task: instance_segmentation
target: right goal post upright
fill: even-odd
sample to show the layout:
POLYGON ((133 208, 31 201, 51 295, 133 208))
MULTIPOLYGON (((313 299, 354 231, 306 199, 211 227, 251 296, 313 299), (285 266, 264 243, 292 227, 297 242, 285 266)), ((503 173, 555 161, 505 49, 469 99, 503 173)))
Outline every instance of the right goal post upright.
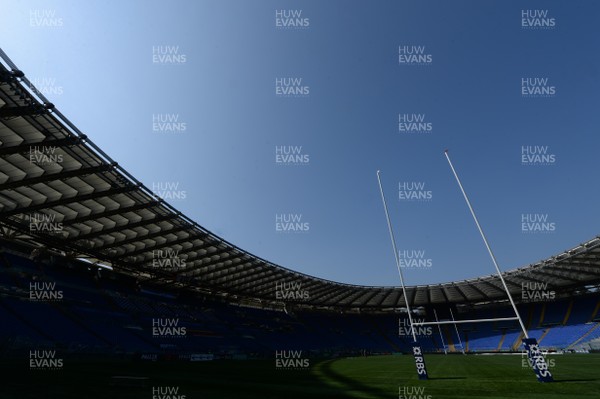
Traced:
POLYGON ((521 318, 517 308, 498 265, 498 263, 480 224, 469 199, 465 191, 458 175, 450 159, 447 148, 444 153, 469 209, 472 216, 494 265, 498 276, 506 293, 524 335, 523 342, 529 358, 537 378, 541 382, 552 382, 553 378, 551 373, 540 349, 536 339, 529 337, 527 330, 521 318))

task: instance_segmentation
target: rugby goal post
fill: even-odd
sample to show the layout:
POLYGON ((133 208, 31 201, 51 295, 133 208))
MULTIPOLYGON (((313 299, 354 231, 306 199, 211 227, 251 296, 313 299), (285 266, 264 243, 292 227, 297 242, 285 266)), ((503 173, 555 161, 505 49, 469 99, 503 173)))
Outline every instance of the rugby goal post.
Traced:
POLYGON ((489 322, 498 321, 512 321, 517 320, 525 338, 522 340, 529 359, 533 369, 539 382, 552 382, 553 378, 551 373, 540 349, 536 339, 529 336, 505 281, 495 256, 479 222, 473 208, 460 179, 452 163, 447 150, 444 153, 454 176, 462 193, 471 214, 488 252, 514 312, 514 317, 491 318, 464 320, 455 320, 452 313, 452 321, 441 321, 437 320, 437 313, 435 322, 413 322, 408 299, 406 295, 406 288, 399 260, 399 255, 398 253, 380 176, 380 170, 377 171, 377 176, 389 232, 404 297, 409 318, 409 322, 413 337, 413 353, 419 379, 428 379, 428 374, 425 365, 422 349, 418 342, 414 327, 419 326, 432 325, 453 324, 460 340, 460 336, 456 324, 489 322))
POLYGON ((475 223, 500 280, 515 314, 515 317, 507 318, 478 319, 476 320, 453 320, 454 326, 458 323, 481 322, 508 320, 518 320, 524 336, 523 343, 527 352, 529 359, 537 378, 541 382, 552 382, 553 378, 551 373, 540 349, 536 339, 529 336, 527 331, 501 272, 497 260, 485 235, 472 206, 460 179, 449 156, 447 148, 444 153, 449 165, 461 191, 475 223))

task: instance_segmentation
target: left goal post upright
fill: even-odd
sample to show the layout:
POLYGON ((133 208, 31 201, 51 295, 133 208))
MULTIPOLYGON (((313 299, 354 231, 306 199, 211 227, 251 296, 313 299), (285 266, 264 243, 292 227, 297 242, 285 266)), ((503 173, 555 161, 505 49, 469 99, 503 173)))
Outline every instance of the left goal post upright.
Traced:
POLYGON ((410 328, 413 337, 412 350, 418 377, 421 380, 428 380, 428 375, 422 348, 418 342, 412 318, 410 306, 406 292, 403 275, 399 260, 399 256, 392 227, 390 220, 387 206, 380 176, 380 172, 378 169, 377 173, 377 177, 383 204, 393 250, 397 268, 401 284, 409 320, 410 328))

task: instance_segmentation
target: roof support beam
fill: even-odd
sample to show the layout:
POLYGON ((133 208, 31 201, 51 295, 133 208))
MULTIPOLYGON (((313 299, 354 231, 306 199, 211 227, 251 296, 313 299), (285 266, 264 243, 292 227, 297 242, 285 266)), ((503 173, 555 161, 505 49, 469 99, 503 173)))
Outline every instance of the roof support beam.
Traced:
POLYGON ((114 165, 104 164, 93 167, 86 167, 68 171, 63 171, 56 173, 48 174, 44 174, 40 176, 30 178, 26 178, 16 181, 3 183, 1 189, 4 190, 12 190, 27 186, 30 186, 41 183, 45 183, 58 180, 64 180, 76 177, 81 177, 87 175, 106 172, 113 169, 114 165))
POLYGON ((83 223, 92 220, 97 220, 102 218, 106 218, 117 215, 120 215, 131 212, 135 212, 141 210, 149 210, 159 205, 159 201, 151 201, 148 203, 138 203, 134 205, 130 206, 120 207, 116 209, 111 210, 98 213, 89 214, 85 216, 77 217, 76 218, 63 221, 63 226, 70 226, 76 224, 83 223))
MULTIPOLYGON (((261 261, 255 260, 247 260, 240 265, 236 266, 236 269, 229 271, 218 276, 207 279, 205 280, 208 281, 219 280, 230 276, 239 274, 243 274, 245 276, 239 276, 242 278, 251 273, 255 270, 264 267, 264 265, 261 261), (244 266, 240 269, 238 269, 239 266, 244 266)), ((204 276, 202 276, 202 281, 205 281, 204 276)))
MULTIPOLYGON (((228 260, 236 259, 236 257, 229 255, 230 249, 222 249, 222 250, 209 254, 205 255, 204 259, 199 260, 203 263, 182 270, 181 273, 187 273, 215 265, 224 262, 228 260), (211 258, 212 259, 205 262, 207 258, 211 258), (212 258, 217 256, 216 260, 212 258)), ((216 268, 212 270, 208 273, 203 273, 203 277, 217 273, 227 269, 228 267, 226 266, 222 268, 216 268)), ((197 256, 196 259, 190 261, 194 262, 197 260, 197 256)), ((188 262, 187 258, 185 262, 188 262)))
POLYGON ((57 139, 46 136, 43 140, 35 142, 24 142, 18 145, 14 146, 4 147, 0 148, 0 156, 7 156, 17 154, 24 154, 29 153, 32 146, 43 146, 62 147, 73 146, 81 144, 85 142, 85 137, 68 137, 57 139))
POLYGON ((55 107, 51 104, 40 104, 32 103, 32 104, 25 106, 8 107, 6 106, 0 108, 0 118, 8 118, 24 116, 31 115, 40 115, 55 107))
POLYGON ((274 269, 269 269, 265 262, 261 262, 256 269, 262 269, 257 273, 252 275, 252 277, 246 280, 245 278, 239 280, 227 285, 228 288, 236 288, 253 283, 255 281, 259 280, 264 277, 263 274, 268 273, 270 270, 272 274, 274 269))
MULTIPOLYGON (((205 250, 205 248, 215 247, 217 250, 211 253, 202 254, 198 254, 195 256, 186 258, 186 262, 194 262, 198 260, 204 261, 204 258, 211 257, 215 256, 215 255, 219 256, 225 253, 230 253, 234 251, 231 247, 228 247, 219 249, 214 244, 209 244, 199 248, 197 247, 193 249, 196 251, 205 250)), ((205 266, 204 262, 203 264, 194 266, 189 268, 183 269, 182 272, 190 272, 205 266)), ((233 257, 233 254, 228 257, 233 257)), ((190 250, 185 252, 191 252, 190 250)), ((180 256, 182 253, 180 251, 180 256)))
POLYGON ((454 287, 458 293, 463 297, 464 301, 465 302, 469 302, 469 300, 467 296, 460 287, 461 286, 456 285, 452 285, 453 289, 454 287))
MULTIPOLYGON (((360 304, 355 304, 358 306, 366 307, 368 306, 368 302, 378 295, 379 294, 383 292, 383 290, 377 289, 372 288, 373 292, 360 304)), ((354 306, 354 304, 351 304, 349 305, 354 306)))
POLYGON ((80 235, 81 236, 74 237, 74 240, 88 240, 93 239, 99 237, 103 235, 108 235, 113 233, 136 228, 146 226, 150 224, 155 224, 163 221, 167 221, 172 219, 177 216, 174 214, 167 214, 148 219, 144 219, 137 222, 124 224, 115 226, 111 228, 105 229, 98 231, 80 235))
POLYGON ((413 308, 417 305, 415 303, 418 289, 417 287, 413 287, 412 290, 412 297, 410 301, 409 302, 411 306, 411 308, 413 308))
POLYGON ((486 301, 489 300, 490 300, 490 296, 485 293, 480 289, 475 285, 477 284, 471 284, 470 287, 472 289, 480 294, 486 301))
POLYGON ((139 188, 136 186, 126 186, 122 187, 111 188, 107 190, 93 192, 89 194, 81 195, 76 195, 72 197, 64 198, 39 204, 26 206, 6 211, 0 212, 0 218, 5 218, 20 214, 30 214, 39 210, 48 209, 59 206, 63 206, 68 204, 101 198, 133 191, 139 188))
MULTIPOLYGON (((190 268, 186 268, 182 269, 177 272, 179 274, 186 274, 195 269, 203 267, 205 265, 197 265, 190 268)), ((186 265, 191 262, 193 262, 200 257, 196 256, 194 259, 190 260, 190 258, 186 258, 185 261, 186 261, 186 265)), ((223 251, 217 251, 212 253, 210 256, 214 256, 215 254, 219 254, 223 252, 228 252, 225 250, 221 250, 223 251)), ((238 263, 242 261, 241 257, 233 257, 230 259, 234 260, 239 259, 238 263)), ((192 278, 198 277, 195 275, 191 275, 193 276, 188 276, 192 278)), ((218 263, 219 259, 214 262, 218 263)), ((182 255, 180 251, 178 255, 182 255)), ((151 279, 152 282, 155 279, 151 279)), ((201 256, 205 256, 207 255, 203 255, 201 256)))
POLYGON ((377 307, 381 307, 384 302, 388 299, 393 292, 392 290, 386 289, 388 290, 383 290, 380 292, 384 293, 384 294, 380 300, 376 305, 377 307))
MULTIPOLYGON (((189 237, 182 238, 172 241, 167 241, 161 244, 155 245, 151 247, 147 247, 129 253, 125 253, 121 255, 116 256, 115 259, 134 258, 141 254, 147 253, 152 251, 171 246, 173 246, 189 242, 200 237, 195 237, 191 235, 187 236, 189 237)), ((165 215, 149 220, 145 221, 141 226, 137 226, 127 225, 120 230, 135 228, 159 222, 173 219, 176 215, 165 215)), ((134 264, 138 265, 146 263, 145 258, 143 261, 129 262, 130 264, 134 264)), ((177 230, 175 229, 166 230, 161 230, 163 234, 169 234, 173 230, 177 230)), ((142 238, 136 241, 140 241, 144 239, 142 238)), ((143 222, 141 220, 138 224, 143 222)))
MULTIPOLYGON (((100 250, 105 250, 110 248, 119 247, 133 243, 151 239, 159 237, 164 236, 185 230, 185 227, 173 226, 175 227, 169 230, 160 230, 156 232, 148 234, 143 235, 139 235, 133 238, 128 239, 121 241, 116 241, 110 244, 105 245, 94 248, 100 250)), ((127 256, 127 253, 118 257, 119 258, 127 256)), ((185 240, 186 241, 190 239, 189 235, 185 240)))

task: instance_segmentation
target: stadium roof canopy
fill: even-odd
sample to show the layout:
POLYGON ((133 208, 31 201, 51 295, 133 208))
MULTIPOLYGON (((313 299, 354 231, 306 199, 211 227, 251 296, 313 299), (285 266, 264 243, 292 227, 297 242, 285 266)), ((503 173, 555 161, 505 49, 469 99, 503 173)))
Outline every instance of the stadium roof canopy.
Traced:
MULTIPOLYGON (((397 287, 357 286, 330 281, 302 274, 271 263, 245 251, 206 230, 165 202, 116 163, 81 132, 42 95, 0 49, 0 223, 2 237, 10 239, 25 239, 54 250, 108 264, 117 270, 135 276, 143 284, 175 289, 182 288, 234 298, 244 298, 274 304, 280 302, 275 295, 277 283, 300 283, 310 297, 286 301, 313 307, 377 309, 393 309, 405 306, 402 290, 397 287), (185 266, 177 268, 156 268, 153 263, 157 251, 177 251, 178 258, 185 260, 185 266)), ((567 293, 600 283, 600 238, 597 237, 570 250, 538 263, 504 273, 509 289, 519 297, 522 283, 542 283, 559 292, 567 293)), ((425 306, 434 304, 490 302, 506 300, 506 295, 497 276, 488 276, 469 280, 423 286, 407 286, 407 295, 412 306, 425 306)))

